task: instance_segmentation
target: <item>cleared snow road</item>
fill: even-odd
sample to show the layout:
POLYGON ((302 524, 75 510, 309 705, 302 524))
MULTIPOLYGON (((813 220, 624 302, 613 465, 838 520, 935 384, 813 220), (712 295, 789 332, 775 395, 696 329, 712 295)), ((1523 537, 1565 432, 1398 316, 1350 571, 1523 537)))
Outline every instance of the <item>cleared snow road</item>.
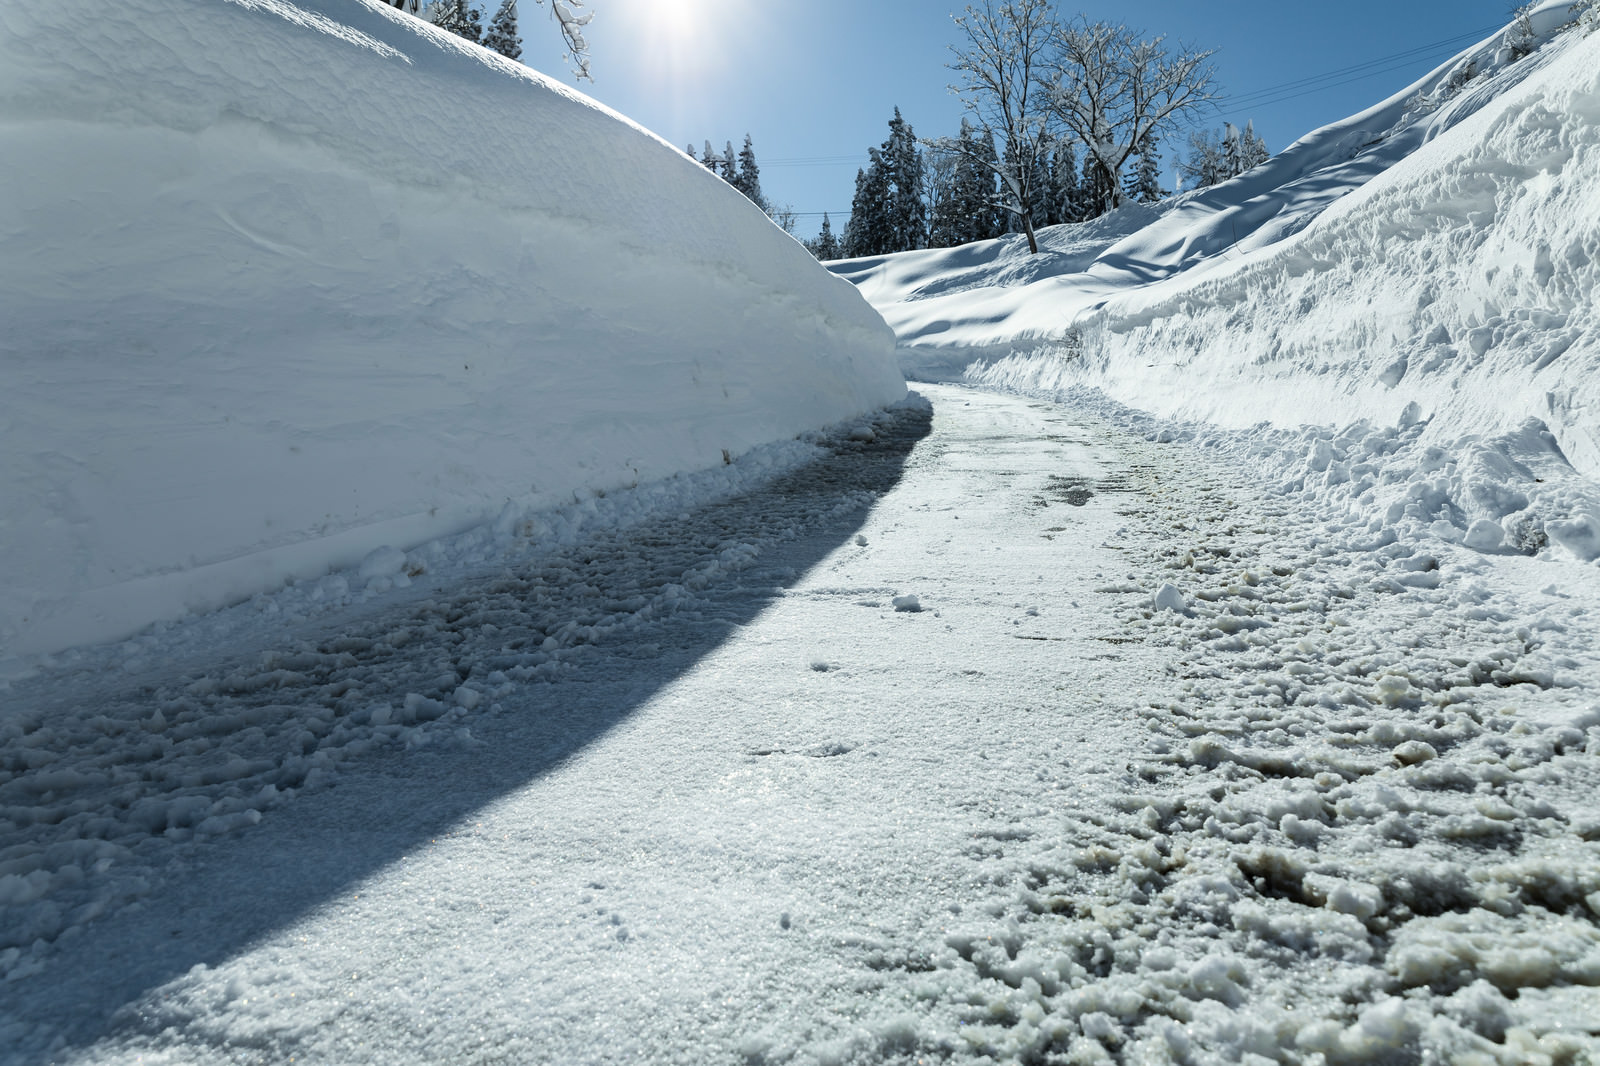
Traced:
POLYGON ((1229 489, 1195 452, 1146 442, 1081 411, 983 392, 929 387, 935 409, 880 418, 875 442, 835 441, 830 455, 748 496, 585 540, 460 588, 425 590, 387 613, 316 626, 175 677, 47 678, 13 688, 10 750, 57 754, 7 771, 1 857, 54 856, 0 882, 12 931, 34 922, 39 936, 9 949, 0 1033, 4 1062, 592 1062, 1175 1061, 1369 1061, 1421 1049, 1581 1052, 1600 969, 1597 726, 1560 665, 1589 635, 1552 599, 1537 641, 1520 619, 1476 608, 1495 572, 1459 582, 1456 561, 1378 539, 1341 542, 1282 503, 1229 489))
MULTIPOLYGON (((468 1048, 511 1061, 719 1060, 838 1038, 873 1007, 872 989, 911 967, 972 893, 973 855, 992 851, 1053 787, 1078 788, 1111 771, 1142 729, 1125 711, 1147 668, 1129 663, 1091 590, 1121 565, 1113 541, 1131 502, 1124 457, 1056 409, 994 394, 939 391, 938 414, 905 413, 871 445, 841 445, 841 455, 754 496, 588 546, 617 556, 589 580, 544 561, 553 582, 434 612, 477 614, 431 630, 409 611, 320 639, 324 654, 406 627, 418 634, 386 663, 388 678, 495 667, 521 593, 552 620, 601 599, 652 596, 696 560, 692 549, 745 544, 744 569, 720 573, 664 621, 632 618, 552 674, 497 694, 498 712, 470 716, 471 741, 447 731, 420 751, 369 754, 329 773, 336 787, 306 792, 240 833, 202 845, 153 839, 122 859, 140 867, 139 904, 83 927, 10 988, 6 1010, 32 1047, 63 1036, 97 1061, 156 1044, 178 1058, 284 1058, 460 1061, 468 1048), (498 623, 494 636, 463 652, 462 635, 498 623)), ((111 699, 141 718, 171 693, 149 686, 111 699)), ((308 697, 368 675, 331 665, 308 697)), ((263 668, 317 668, 262 656, 263 668)), ((209 711, 238 714, 239 692, 209 711)), ((274 708, 293 699, 273 685, 274 708)))

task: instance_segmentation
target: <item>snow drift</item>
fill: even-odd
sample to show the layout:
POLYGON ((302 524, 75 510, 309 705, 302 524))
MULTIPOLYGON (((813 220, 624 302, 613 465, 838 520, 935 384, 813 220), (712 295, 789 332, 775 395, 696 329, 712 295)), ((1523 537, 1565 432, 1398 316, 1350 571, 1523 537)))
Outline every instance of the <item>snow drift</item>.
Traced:
POLYGON ((894 402, 904 394, 888 330, 853 289, 827 273, 740 195, 650 133, 553 81, 370 0, 65 0, 0 8, 0 396, 1 498, 0 660, 124 634, 148 622, 354 563, 382 545, 410 546, 491 519, 507 505, 531 509, 723 462, 748 449, 894 402))
POLYGON ((1516 59, 1504 33, 1487 39, 1375 108, 1306 136, 1273 160, 1224 185, 1042 234, 1040 256, 1027 256, 1019 240, 837 264, 895 326, 908 372, 1032 390, 1090 387, 1138 411, 1218 427, 1324 427, 1258 442, 1272 472, 1291 488, 1346 498, 1381 526, 1406 515, 1458 542, 1483 521, 1472 542, 1490 550, 1538 550, 1552 541, 1584 559, 1600 558, 1600 345, 1595 297, 1600 284, 1600 36, 1571 30, 1572 4, 1558 0, 1533 12, 1536 51, 1516 59))

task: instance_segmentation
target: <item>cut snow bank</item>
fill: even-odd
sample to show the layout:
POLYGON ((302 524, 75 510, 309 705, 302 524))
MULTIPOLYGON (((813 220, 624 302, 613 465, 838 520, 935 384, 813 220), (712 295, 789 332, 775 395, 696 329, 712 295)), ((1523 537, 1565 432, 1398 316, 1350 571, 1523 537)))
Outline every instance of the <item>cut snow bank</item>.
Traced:
POLYGON ((887 329, 869 306, 731 188, 643 129, 553 81, 370 0, 67 0, 0 9, 0 446, 1 660, 125 634, 146 623, 358 562, 379 546, 410 546, 491 519, 509 503, 528 509, 716 464, 749 449, 895 402, 905 394, 887 329))
POLYGON ((1325 211, 1308 230, 1220 269, 1128 293, 1079 318, 1080 350, 1038 351, 1004 361, 979 375, 989 381, 1094 384, 1119 400, 1153 412, 1229 425, 1376 422, 1391 425, 1422 421, 1449 435, 1514 433, 1534 419, 1546 426, 1568 460, 1589 478, 1600 477, 1600 312, 1600 38, 1571 34, 1526 63, 1529 75, 1460 124, 1325 211))
POLYGON ((1223 185, 1082 225, 1043 230, 1040 256, 1028 256, 1016 241, 839 263, 834 270, 857 283, 897 330, 906 371, 1050 395, 1085 388, 1171 423, 1152 433, 1221 440, 1223 430, 1239 430, 1263 472, 1284 490, 1333 498, 1390 536, 1413 524, 1478 550, 1535 553, 1554 546, 1585 560, 1600 559, 1600 55, 1600 35, 1570 29, 1573 6, 1560 0, 1533 11, 1537 50, 1514 59, 1505 33, 1488 39, 1373 109, 1309 135, 1266 164, 1223 185))

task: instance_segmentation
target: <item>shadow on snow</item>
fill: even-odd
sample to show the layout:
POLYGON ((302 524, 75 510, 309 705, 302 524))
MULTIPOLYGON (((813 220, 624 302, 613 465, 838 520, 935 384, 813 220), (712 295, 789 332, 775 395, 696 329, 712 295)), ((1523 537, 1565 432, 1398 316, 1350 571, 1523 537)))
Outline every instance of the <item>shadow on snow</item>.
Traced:
MULTIPOLYGON (((48 952, 43 969, 7 984, 0 1033, 11 1046, 0 1061, 27 1066, 58 1060, 109 1036, 155 1035, 165 1023, 141 1009, 142 998, 200 964, 216 966, 358 888, 361 882, 597 741, 757 616, 803 574, 857 533, 875 499, 899 482, 911 451, 931 430, 931 410, 901 410, 873 443, 836 443, 828 454, 750 494, 527 558, 517 568, 341 628, 336 636, 345 675, 392 696, 456 663, 473 676, 539 648, 552 630, 595 614, 596 602, 636 606, 661 588, 685 580, 685 560, 715 559, 727 544, 755 539, 765 550, 742 570, 721 569, 678 610, 592 634, 593 644, 548 681, 532 680, 501 700, 500 711, 465 718, 480 744, 437 744, 419 751, 375 750, 339 765, 333 787, 310 788, 267 813, 259 825, 200 843, 172 843, 154 834, 140 849, 156 880, 144 898, 70 931, 48 952), (378 638, 402 630, 425 637, 399 648, 378 638)), ((165 693, 130 683, 107 699, 123 717, 149 716, 165 693)), ((297 721, 292 701, 340 691, 337 668, 310 692, 264 694, 256 704, 297 721)), ((20 836, 0 822, 0 855, 16 855, 20 836)), ((44 849, 58 843, 34 825, 25 845, 44 849)), ((159 779, 163 768, 153 756, 144 777, 159 779)), ((52 800, 70 809, 71 795, 52 800)))

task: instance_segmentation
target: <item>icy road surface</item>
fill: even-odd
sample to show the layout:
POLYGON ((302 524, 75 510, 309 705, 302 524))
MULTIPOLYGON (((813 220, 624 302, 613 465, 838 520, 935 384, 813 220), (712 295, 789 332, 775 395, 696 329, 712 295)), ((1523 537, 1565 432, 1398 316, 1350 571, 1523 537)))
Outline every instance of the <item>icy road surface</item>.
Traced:
POLYGON ((1246 486, 1247 466, 1129 433, 1090 411, 979 391, 927 387, 935 407, 885 415, 759 491, 526 557, 449 589, 419 586, 381 610, 252 629, 207 661, 177 637, 147 641, 136 664, 38 676, 5 692, 0 807, 0 1061, 7 1063, 277 1063, 1247 1062, 1584 1061, 1600 1046, 1600 712, 1595 711, 1595 568, 1375 535, 1246 486))

